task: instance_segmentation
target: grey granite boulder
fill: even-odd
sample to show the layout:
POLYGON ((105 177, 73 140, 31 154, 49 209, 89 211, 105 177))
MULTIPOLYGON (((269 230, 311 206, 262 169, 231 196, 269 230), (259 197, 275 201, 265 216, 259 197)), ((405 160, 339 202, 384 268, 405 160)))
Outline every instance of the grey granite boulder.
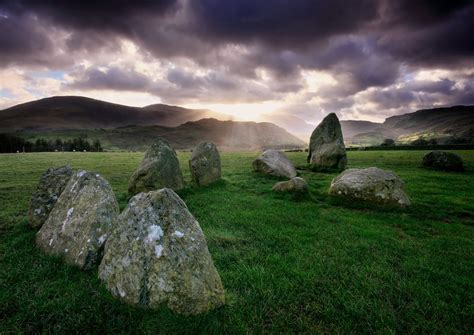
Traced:
POLYGON ((287 181, 278 182, 273 186, 272 190, 276 192, 280 192, 301 193, 307 193, 309 190, 307 182, 302 178, 298 177, 295 177, 287 181))
POLYGON ((53 208, 47 220, 38 232, 36 238, 36 243, 38 247, 48 254, 59 256, 63 257, 67 263, 83 269, 89 269, 100 262, 103 252, 104 245, 112 230, 119 213, 119 209, 115 196, 109 183, 99 175, 81 170, 72 176, 53 208))
POLYGON ((199 186, 205 186, 221 179, 221 162, 219 153, 215 144, 207 142, 202 142, 193 149, 191 158, 189 161, 189 165, 193 181, 199 186))
POLYGON ((296 177, 297 173, 293 164, 287 157, 284 153, 276 150, 266 150, 257 158, 253 161, 252 166, 255 171, 275 176, 291 178, 296 177))
POLYGON ((454 153, 439 151, 434 151, 427 154, 423 157, 422 164, 424 167, 429 168, 436 170, 453 171, 464 171, 464 166, 462 158, 458 155, 454 153))
POLYGON ((323 119, 323 120, 316 128, 311 135, 307 160, 313 170, 344 170, 347 164, 347 159, 343 136, 340 124, 336 114, 332 113, 323 119))
POLYGON ((64 166, 56 168, 50 168, 42 174, 39 183, 35 192, 32 196, 30 202, 28 214, 29 220, 29 225, 34 228, 40 228, 48 218, 49 214, 74 172, 70 166, 64 166))
POLYGON ((355 200, 359 200, 370 203, 379 205, 405 207, 410 205, 410 200, 404 189, 404 183, 397 175, 390 171, 384 170, 374 167, 363 169, 348 169, 343 172, 332 181, 329 193, 332 195, 355 200))
POLYGON ((178 314, 191 315, 203 313, 224 304, 224 292, 220 277, 214 265, 203 233, 199 224, 189 211, 186 205, 174 191, 165 188, 160 190, 139 194, 131 198, 128 205, 119 217, 117 227, 107 243, 104 256, 99 269, 99 276, 111 293, 127 303, 152 308, 156 308, 165 305, 178 314))
POLYGON ((184 187, 184 182, 177 155, 175 151, 165 139, 157 138, 146 153, 145 156, 137 170, 134 172, 129 181, 128 192, 133 195, 142 192, 157 190, 166 187, 170 188, 176 191, 184 187))

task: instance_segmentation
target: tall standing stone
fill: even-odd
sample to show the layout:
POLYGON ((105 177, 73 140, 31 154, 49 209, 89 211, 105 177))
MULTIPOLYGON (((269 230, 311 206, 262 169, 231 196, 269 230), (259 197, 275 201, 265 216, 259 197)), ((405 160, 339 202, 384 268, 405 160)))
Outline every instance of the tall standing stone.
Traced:
POLYGON ((73 174, 73 170, 69 165, 56 168, 50 168, 44 172, 40 179, 38 186, 30 201, 28 216, 29 218, 29 225, 34 228, 40 228, 47 219, 53 207, 73 174))
POLYGON ((49 254, 63 257, 67 263, 85 269, 89 269, 100 262, 103 252, 104 245, 111 232, 119 213, 119 208, 113 190, 107 181, 99 175, 82 170, 72 176, 52 210, 47 220, 36 235, 36 245, 49 254))
POLYGON ((341 170, 345 169, 347 163, 347 159, 343 136, 340 124, 336 114, 332 113, 326 116, 313 132, 310 138, 309 151, 307 159, 313 170, 330 170, 332 169, 341 170))
POLYGON ((198 223, 179 196, 170 189, 165 188, 160 190, 139 194, 133 197, 118 219, 117 226, 106 245, 104 257, 99 268, 99 276, 111 293, 129 304, 153 308, 165 305, 179 314, 192 315, 203 313, 224 304, 224 292, 220 277, 214 265, 203 233, 198 223))
POLYGON ((166 187, 176 190, 182 189, 184 187, 184 183, 182 173, 180 169, 178 158, 176 153, 166 140, 159 138, 154 142, 146 153, 144 158, 137 170, 133 174, 130 179, 128 189, 129 193, 133 195, 141 192, 145 192, 160 189, 166 187))
POLYGON ((199 186, 205 186, 221 179, 221 162, 219 153, 215 144, 207 142, 202 142, 193 149, 191 158, 189 161, 189 165, 193 181, 199 186))

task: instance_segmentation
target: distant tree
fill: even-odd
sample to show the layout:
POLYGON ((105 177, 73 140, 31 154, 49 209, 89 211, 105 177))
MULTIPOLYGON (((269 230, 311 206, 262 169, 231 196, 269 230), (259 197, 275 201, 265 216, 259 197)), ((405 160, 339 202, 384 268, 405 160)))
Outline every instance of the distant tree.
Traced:
POLYGON ((93 142, 92 149, 97 152, 102 152, 103 150, 102 145, 101 147, 101 143, 99 139, 97 139, 93 142))
POLYGON ((384 139, 384 141, 379 145, 382 146, 393 146, 395 145, 395 141, 392 139, 386 138, 388 139, 384 139))
POLYGON ((420 146, 429 145, 429 143, 426 139, 422 138, 418 138, 418 139, 411 142, 411 146, 412 145, 420 146))
POLYGON ((428 140, 428 144, 431 145, 438 145, 438 140, 435 138, 431 138, 433 139, 428 140))

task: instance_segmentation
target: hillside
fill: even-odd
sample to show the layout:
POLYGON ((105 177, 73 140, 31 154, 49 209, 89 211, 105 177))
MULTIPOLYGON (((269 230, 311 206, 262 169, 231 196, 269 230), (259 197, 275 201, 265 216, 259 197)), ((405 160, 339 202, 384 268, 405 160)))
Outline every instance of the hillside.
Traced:
POLYGON ((155 138, 160 137, 166 138, 175 149, 184 150, 189 150, 202 141, 212 141, 222 150, 232 151, 241 150, 257 150, 269 148, 305 148, 305 143, 285 130, 271 123, 266 123, 226 121, 220 121, 216 119, 203 119, 194 122, 188 122, 176 127, 169 127, 157 125, 149 126, 139 126, 135 125, 106 129, 79 129, 36 131, 24 131, 18 134, 33 141, 38 138, 53 140, 57 138, 68 139, 76 137, 85 137, 91 139, 99 139, 106 150, 122 150, 141 151, 146 150, 155 138))
POLYGON ((207 117, 212 117, 228 119, 228 117, 211 111, 190 109, 160 104, 152 105, 143 108, 121 105, 84 97, 72 96, 55 96, 17 105, 0 111, 0 131, 25 130, 23 129, 38 130, 79 129, 86 129, 103 128, 107 129, 130 125, 151 125, 158 124, 173 127, 188 121, 195 121, 207 117))

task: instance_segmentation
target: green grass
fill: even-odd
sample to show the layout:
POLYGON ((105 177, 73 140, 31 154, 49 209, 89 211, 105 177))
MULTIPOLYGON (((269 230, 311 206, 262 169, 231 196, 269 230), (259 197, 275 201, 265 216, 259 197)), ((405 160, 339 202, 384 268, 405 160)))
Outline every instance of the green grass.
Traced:
MULTIPOLYGON (((300 171, 310 186, 312 197, 298 201, 271 192, 271 187, 277 180, 251 171, 251 162, 257 153, 222 153, 223 181, 206 188, 187 188, 179 193, 203 228, 213 258, 226 290, 227 305, 206 315, 194 317, 178 316, 164 308, 154 311, 127 306, 114 299, 98 280, 96 271, 83 272, 39 252, 34 245, 35 232, 27 226, 27 210, 29 199, 42 172, 48 167, 69 163, 76 169, 82 168, 101 173, 113 186, 122 210, 127 202, 126 190, 128 178, 140 162, 142 153, 64 153, 0 155, 0 333, 206 333, 406 333, 473 333, 474 323, 474 151, 459 152, 466 161, 466 173, 447 173, 425 170, 419 167, 423 151, 359 152, 349 152, 349 167, 375 166, 392 170, 404 179, 413 204, 408 210, 380 209, 361 204, 343 202, 329 197, 326 192, 335 173, 314 173, 307 170, 300 171)), ((289 153, 296 166, 305 165, 305 153, 289 153)), ((187 164, 188 152, 179 154, 186 180, 190 180, 187 164)))

